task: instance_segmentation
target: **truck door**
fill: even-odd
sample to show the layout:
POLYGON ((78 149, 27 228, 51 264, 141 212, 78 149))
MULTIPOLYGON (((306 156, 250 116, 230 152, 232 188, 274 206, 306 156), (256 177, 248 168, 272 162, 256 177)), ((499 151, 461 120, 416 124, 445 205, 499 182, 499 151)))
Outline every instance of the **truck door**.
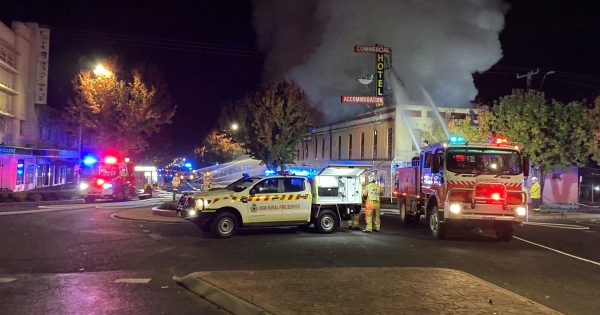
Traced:
POLYGON ((284 221, 299 221, 308 222, 310 216, 312 203, 312 199, 310 195, 310 189, 305 178, 287 177, 289 178, 282 178, 284 193, 280 203, 283 213, 283 217, 284 221))
POLYGON ((283 179, 281 178, 272 177, 263 179, 250 189, 250 195, 246 204, 247 212, 249 215, 249 222, 254 223, 283 221, 282 209, 280 207, 281 199, 284 194, 281 188, 283 179))

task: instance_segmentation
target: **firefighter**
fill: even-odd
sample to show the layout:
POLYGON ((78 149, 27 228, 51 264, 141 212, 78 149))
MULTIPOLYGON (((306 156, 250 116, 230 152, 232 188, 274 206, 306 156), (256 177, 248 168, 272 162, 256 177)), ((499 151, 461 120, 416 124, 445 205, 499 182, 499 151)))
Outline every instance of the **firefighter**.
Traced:
POLYGON ((532 185, 530 189, 530 195, 532 202, 532 207, 534 211, 540 211, 541 199, 541 186, 537 177, 533 177, 532 180, 532 185))
POLYGON ((376 178, 374 174, 369 174, 368 179, 368 183, 363 193, 365 200, 365 214, 366 228, 362 231, 368 233, 373 231, 378 232, 380 231, 380 185, 376 182, 376 178))

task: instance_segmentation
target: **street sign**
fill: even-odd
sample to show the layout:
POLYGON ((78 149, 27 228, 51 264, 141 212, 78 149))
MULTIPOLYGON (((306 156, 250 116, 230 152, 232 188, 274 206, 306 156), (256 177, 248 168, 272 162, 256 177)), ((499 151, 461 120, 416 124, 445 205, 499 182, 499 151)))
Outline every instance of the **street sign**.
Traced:
POLYGON ((354 46, 354 51, 357 52, 380 53, 381 54, 391 54, 392 52, 391 48, 390 47, 376 46, 371 46, 358 45, 354 46))
POLYGON ((341 102, 343 103, 360 104, 375 104, 379 105, 384 104, 384 97, 380 96, 341 96, 341 102))

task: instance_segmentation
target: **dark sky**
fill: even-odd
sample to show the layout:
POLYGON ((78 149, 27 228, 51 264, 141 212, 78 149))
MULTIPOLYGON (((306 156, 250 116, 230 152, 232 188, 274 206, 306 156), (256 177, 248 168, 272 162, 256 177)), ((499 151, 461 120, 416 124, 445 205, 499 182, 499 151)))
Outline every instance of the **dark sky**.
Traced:
MULTIPOLYGON (((256 37, 252 27, 252 1, 171 1, 157 5, 147 1, 86 1, 48 1, 0 0, 0 20, 9 25, 12 20, 31 21, 50 26, 52 30, 51 43, 49 105, 59 108, 72 96, 70 81, 80 69, 92 67, 96 60, 116 55, 125 66, 144 61, 158 65, 168 83, 174 102, 179 108, 174 125, 165 130, 173 144, 173 150, 179 154, 189 154, 191 150, 216 123, 221 106, 242 95, 260 82, 264 58, 255 48, 256 37)), ((489 101, 509 93, 512 88, 525 87, 525 79, 516 80, 514 76, 540 67, 540 74, 533 77, 532 87, 538 88, 545 71, 557 71, 546 78, 542 89, 551 97, 566 101, 576 99, 592 100, 600 91, 600 35, 600 4, 595 1, 543 1, 513 0, 506 16, 506 26, 500 37, 505 57, 484 75, 475 75, 480 100, 489 101)))

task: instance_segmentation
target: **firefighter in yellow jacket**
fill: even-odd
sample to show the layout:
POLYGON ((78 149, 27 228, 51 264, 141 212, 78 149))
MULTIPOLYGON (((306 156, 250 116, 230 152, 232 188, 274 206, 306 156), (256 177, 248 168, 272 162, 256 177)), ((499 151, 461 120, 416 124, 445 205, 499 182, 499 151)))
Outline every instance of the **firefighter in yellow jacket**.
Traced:
POLYGON ((533 183, 530 190, 530 196, 532 203, 533 211, 540 211, 541 199, 541 186, 537 177, 533 177, 532 180, 533 183))
POLYGON ((380 185, 376 183, 376 179, 374 174, 370 174, 368 177, 368 183, 363 193, 365 200, 365 214, 366 228, 362 231, 369 233, 373 231, 378 232, 380 231, 380 185))

